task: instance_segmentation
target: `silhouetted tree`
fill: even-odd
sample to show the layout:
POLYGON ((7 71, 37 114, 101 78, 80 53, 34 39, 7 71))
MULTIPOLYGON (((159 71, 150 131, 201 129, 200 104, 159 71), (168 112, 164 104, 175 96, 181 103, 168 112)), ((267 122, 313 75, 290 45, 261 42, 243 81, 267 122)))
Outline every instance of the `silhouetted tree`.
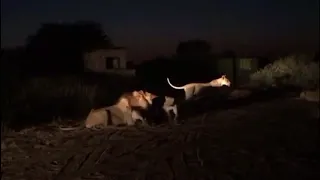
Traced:
POLYGON ((229 58, 236 58, 236 53, 232 50, 228 50, 230 49, 223 51, 221 54, 222 57, 229 58))
POLYGON ((3 110, 9 106, 5 103, 10 103, 11 99, 10 99, 14 93, 14 92, 17 88, 21 88, 21 83, 19 82, 20 78, 20 71, 21 65, 20 67, 21 62, 19 61, 24 52, 24 48, 20 47, 15 47, 17 48, 9 48, 1 49, 0 68, 0 77, 1 93, 0 91, 1 97, 1 110, 3 110))
POLYGON ((319 52, 316 52, 314 56, 313 61, 318 62, 319 62, 319 52))
POLYGON ((61 24, 49 23, 43 24, 34 35, 29 36, 27 39, 26 46, 28 54, 27 68, 34 72, 43 73, 55 73, 59 72, 66 73, 74 73, 83 71, 83 54, 100 48, 107 48, 112 46, 111 40, 105 33, 99 23, 93 22, 78 22, 74 23, 59 23, 61 24))
POLYGON ((200 40, 197 39, 193 40, 189 40, 184 42, 180 42, 176 49, 176 53, 177 53, 176 59, 179 63, 180 65, 179 69, 181 74, 180 76, 184 77, 183 82, 198 81, 203 80, 207 78, 212 77, 211 73, 213 72, 211 67, 214 67, 212 60, 213 58, 211 52, 211 47, 210 43, 204 40, 200 40), (194 72, 195 70, 199 72, 195 73, 191 73, 189 72, 194 72))
POLYGON ((7 48, 1 49, 1 59, 0 57, 1 63, 0 67, 1 71, 1 75, 5 76, 6 79, 10 78, 14 78, 12 76, 16 77, 17 78, 19 77, 20 73, 22 67, 20 66, 23 59, 22 57, 23 57, 25 52, 25 48, 21 47, 17 47, 13 48, 7 48))
POLYGON ((173 63, 172 59, 165 57, 160 57, 160 56, 153 59, 143 62, 136 66, 136 76, 143 82, 148 82, 156 84, 159 84, 159 81, 165 82, 165 78, 170 72, 174 64, 173 63))
POLYGON ((143 62, 136 66, 136 76, 138 79, 140 83, 140 88, 159 95, 173 95, 178 92, 179 94, 180 92, 181 91, 177 91, 169 86, 166 80, 167 76, 168 77, 172 79, 176 77, 176 76, 175 72, 179 71, 178 67, 177 65, 178 61, 174 61, 171 57, 169 57, 160 56, 153 59, 146 61, 143 62))
POLYGON ((176 47, 176 52, 178 56, 201 56, 209 54, 211 51, 211 44, 204 40, 199 40, 195 39, 197 40, 189 40, 184 42, 180 42, 177 48, 176 47))

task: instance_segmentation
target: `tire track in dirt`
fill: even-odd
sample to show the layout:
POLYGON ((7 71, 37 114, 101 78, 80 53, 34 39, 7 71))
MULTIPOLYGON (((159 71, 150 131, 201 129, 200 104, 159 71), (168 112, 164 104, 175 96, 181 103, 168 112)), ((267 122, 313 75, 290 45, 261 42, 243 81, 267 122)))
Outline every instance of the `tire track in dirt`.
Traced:
MULTIPOLYGON (((142 141, 130 142, 122 140, 118 141, 114 140, 108 141, 99 148, 87 150, 80 154, 70 156, 68 163, 62 168, 55 180, 79 177, 88 177, 88 174, 97 173, 101 173, 107 175, 112 175, 117 176, 124 175, 123 171, 129 172, 125 175, 136 176, 146 176, 141 172, 146 172, 150 167, 150 160, 157 162, 178 153, 187 147, 192 147, 194 143, 193 142, 199 135, 195 132, 188 132, 192 134, 181 133, 183 134, 174 133, 172 138, 178 140, 173 147, 165 137, 154 135, 142 141), (121 153, 117 153, 107 152, 108 150, 117 151, 117 148, 120 148, 123 143, 132 147, 121 153), (150 146, 152 142, 153 148, 147 147, 148 151, 143 150, 146 145, 150 146)), ((166 171, 171 172, 168 164, 168 166, 166 171)))
POLYGON ((88 177, 88 176, 92 171, 95 172, 94 170, 96 166, 102 163, 110 163, 110 162, 114 163, 117 159, 121 157, 125 157, 130 154, 133 153, 146 144, 151 141, 154 141, 155 137, 153 136, 140 139, 124 140, 120 138, 122 140, 111 140, 113 135, 118 136, 116 131, 115 133, 109 134, 108 138, 102 135, 98 136, 94 136, 92 141, 104 140, 104 143, 95 148, 93 147, 82 151, 82 153, 74 155, 78 151, 73 148, 68 151, 70 153, 65 153, 65 156, 69 156, 69 160, 61 169, 56 178, 57 179, 63 179, 84 176, 88 177))
MULTIPOLYGON (((277 144, 272 143, 272 138, 277 136, 261 136, 261 140, 251 137, 252 133, 256 135, 258 131, 279 134, 285 119, 276 119, 278 131, 272 131, 264 127, 273 127, 260 124, 265 124, 282 110, 273 111, 282 105, 279 101, 279 105, 263 105, 251 107, 245 107, 237 111, 232 109, 221 112, 208 113, 202 117, 202 123, 191 122, 179 127, 168 128, 142 129, 138 131, 134 129, 116 130, 84 133, 69 137, 69 143, 63 142, 55 146, 37 150, 33 154, 32 163, 24 161, 33 168, 20 171, 22 175, 27 173, 29 177, 47 177, 50 172, 44 170, 48 168, 61 174, 54 179, 116 179, 123 178, 158 179, 162 178, 169 179, 190 179, 197 177, 204 179, 221 178, 242 178, 247 177, 247 173, 267 173, 268 162, 278 163, 276 150, 277 144), (264 144, 268 145, 267 139, 273 149, 254 152, 264 144), (266 162, 260 162, 259 157, 267 157, 266 162), (64 159, 60 165, 58 160, 64 159), (252 170, 252 164, 257 167, 252 170), (46 151, 45 153, 39 154, 40 151, 46 151), (215 171, 207 173, 210 169, 215 171), (241 115, 241 119, 236 119, 241 115), (46 155, 47 151, 51 153, 46 155), (251 125, 255 123, 259 125, 251 125)), ((279 156, 283 159, 281 170, 283 174, 288 173, 284 167, 296 170, 293 174, 301 173, 307 178, 306 172, 314 170, 301 170, 289 165, 289 161, 307 169, 307 166, 294 159, 295 154, 285 157, 280 152, 279 156)), ((298 128, 301 121, 301 126, 306 123, 297 119, 299 123, 293 126, 298 128)), ((248 177, 261 177, 257 174, 253 174, 248 177)), ((270 169, 274 175, 278 171, 270 169)), ((3 178, 8 175, 2 174, 3 178)))

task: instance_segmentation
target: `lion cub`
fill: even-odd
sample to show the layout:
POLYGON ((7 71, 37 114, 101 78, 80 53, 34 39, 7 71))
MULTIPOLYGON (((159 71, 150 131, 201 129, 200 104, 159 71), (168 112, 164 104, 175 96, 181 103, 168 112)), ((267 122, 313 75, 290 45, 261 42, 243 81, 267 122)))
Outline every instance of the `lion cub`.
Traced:
POLYGON ((183 89, 185 92, 185 100, 188 100, 197 95, 198 95, 201 90, 206 87, 221 87, 225 85, 226 86, 230 87, 231 83, 229 79, 225 76, 227 75, 223 75, 220 77, 221 78, 215 79, 207 83, 190 83, 180 87, 172 85, 168 77, 167 80, 167 81, 170 86, 175 89, 183 89))

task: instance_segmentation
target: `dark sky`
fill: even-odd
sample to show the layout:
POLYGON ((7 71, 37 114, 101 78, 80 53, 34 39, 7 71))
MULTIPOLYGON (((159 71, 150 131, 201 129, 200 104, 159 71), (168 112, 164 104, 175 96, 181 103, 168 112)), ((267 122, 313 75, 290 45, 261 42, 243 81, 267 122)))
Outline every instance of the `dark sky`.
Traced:
POLYGON ((1 47, 20 45, 23 44, 26 37, 37 30, 42 22, 71 22, 79 20, 92 20, 102 23, 105 31, 112 39, 116 45, 129 47, 130 59, 143 59, 163 54, 167 55, 173 53, 179 41, 197 38, 208 40, 212 45, 212 50, 216 52, 226 49, 232 49, 239 52, 246 52, 263 53, 275 51, 297 51, 314 50, 319 47, 319 0, 196 0, 192 1, 184 0, 161 0, 157 1, 143 0, 54 0, 1 0, 1 47))

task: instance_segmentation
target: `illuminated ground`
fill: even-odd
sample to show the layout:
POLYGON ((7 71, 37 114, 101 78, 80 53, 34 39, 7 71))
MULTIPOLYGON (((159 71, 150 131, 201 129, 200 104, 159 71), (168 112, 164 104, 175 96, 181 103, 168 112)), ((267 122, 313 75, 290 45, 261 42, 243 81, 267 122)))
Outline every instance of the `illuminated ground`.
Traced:
POLYGON ((228 180, 235 179, 255 180, 314 179, 320 179, 319 160, 316 155, 319 127, 318 120, 319 112, 317 104, 288 98, 256 103, 231 109, 214 110, 191 119, 183 125, 171 128, 166 126, 149 129, 138 129, 133 128, 121 129, 112 129, 101 131, 93 131, 85 130, 70 132, 63 132, 43 128, 38 130, 34 129, 17 134, 13 133, 9 134, 5 143, 6 147, 1 153, 1 168, 3 180, 32 179, 36 180, 49 179, 141 179, 152 180, 161 179, 165 180, 210 179, 228 180))

